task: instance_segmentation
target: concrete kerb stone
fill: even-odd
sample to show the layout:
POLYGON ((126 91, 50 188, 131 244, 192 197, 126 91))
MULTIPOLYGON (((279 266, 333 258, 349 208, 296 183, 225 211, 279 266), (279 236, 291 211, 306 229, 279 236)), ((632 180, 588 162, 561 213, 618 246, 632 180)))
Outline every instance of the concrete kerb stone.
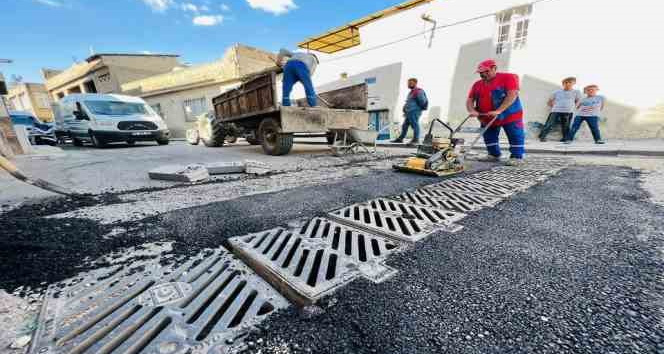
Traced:
POLYGON ((244 173, 246 164, 245 162, 231 161, 233 162, 221 162, 209 163, 204 165, 207 170, 209 175, 231 174, 236 173, 244 173))
POLYGON ((209 178, 209 173, 205 166, 201 165, 194 165, 182 166, 172 165, 170 166, 164 166, 151 170, 148 174, 151 179, 172 181, 177 182, 198 182, 206 180, 209 178))

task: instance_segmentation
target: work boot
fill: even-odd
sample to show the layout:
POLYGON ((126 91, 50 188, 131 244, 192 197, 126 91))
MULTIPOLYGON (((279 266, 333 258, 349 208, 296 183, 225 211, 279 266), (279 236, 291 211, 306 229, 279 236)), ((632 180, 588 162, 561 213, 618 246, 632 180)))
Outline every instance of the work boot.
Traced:
POLYGON ((522 158, 510 158, 509 160, 505 162, 506 167, 507 166, 518 167, 523 166, 525 162, 524 161, 522 158))
POLYGON ((483 162, 498 162, 500 161, 500 157, 498 156, 490 155, 486 155, 476 159, 476 161, 483 162))
POLYGON ((398 139, 394 139, 389 142, 393 143, 403 143, 403 139, 397 138, 398 139))
POLYGON ((412 147, 418 146, 420 143, 419 139, 412 139, 407 145, 407 146, 412 147))

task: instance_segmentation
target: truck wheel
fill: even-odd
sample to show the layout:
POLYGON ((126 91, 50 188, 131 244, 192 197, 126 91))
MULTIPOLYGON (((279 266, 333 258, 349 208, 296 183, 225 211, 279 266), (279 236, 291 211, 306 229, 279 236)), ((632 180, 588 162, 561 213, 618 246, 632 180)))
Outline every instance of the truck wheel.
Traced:
POLYGON ((197 129, 191 129, 186 131, 186 139, 189 144, 194 145, 198 145, 200 141, 200 138, 199 133, 197 129))
POLYGON ((259 133, 261 140, 262 147, 266 154, 276 156, 288 154, 292 147, 293 143, 293 135, 281 133, 281 127, 277 120, 270 118, 266 118, 261 123, 259 129, 259 133))
POLYGON ((210 135, 207 139, 202 137, 203 142, 206 147, 220 147, 224 145, 225 132, 223 124, 216 119, 211 120, 211 130, 210 135))
POLYGON ((72 138, 72 142, 74 146, 79 147, 85 146, 84 145, 83 141, 80 141, 82 140, 76 138, 72 138))
POLYGON ((225 142, 228 143, 232 144, 236 143, 238 138, 235 136, 230 136, 225 138, 225 142))
POLYGON ((94 146, 97 148, 102 148, 106 147, 106 143, 103 139, 99 138, 92 132, 90 132, 90 135, 93 146, 94 146))

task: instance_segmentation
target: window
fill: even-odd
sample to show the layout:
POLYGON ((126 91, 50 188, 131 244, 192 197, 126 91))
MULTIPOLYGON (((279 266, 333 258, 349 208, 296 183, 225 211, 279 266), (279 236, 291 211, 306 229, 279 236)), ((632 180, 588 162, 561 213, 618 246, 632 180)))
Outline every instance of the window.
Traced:
POLYGON ((187 99, 183 101, 183 108, 185 115, 185 121, 192 122, 196 121, 197 116, 208 111, 207 104, 205 97, 201 98, 187 99))
POLYGON ((97 90, 95 85, 93 81, 91 80, 92 81, 87 81, 83 83, 84 87, 86 93, 97 93, 97 90))
POLYGON ((496 53, 499 54, 506 52, 512 49, 517 50, 526 47, 530 17, 532 10, 532 4, 512 8, 501 12, 496 15, 497 26, 496 37, 496 53))
POLYGON ((146 105, 140 103, 136 103, 115 101, 90 101, 86 100, 85 104, 91 112, 97 115, 119 116, 140 115, 145 115, 149 114, 146 105))

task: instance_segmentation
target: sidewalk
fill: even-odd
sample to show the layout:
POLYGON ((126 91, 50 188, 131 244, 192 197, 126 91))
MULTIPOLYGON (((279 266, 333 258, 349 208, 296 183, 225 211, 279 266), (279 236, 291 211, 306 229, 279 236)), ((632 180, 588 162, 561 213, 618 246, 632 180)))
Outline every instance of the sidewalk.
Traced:
MULTIPOLYGON (((591 141, 576 141, 569 145, 556 141, 541 142, 537 140, 528 140, 526 143, 526 153, 551 153, 575 155, 583 155, 581 154, 610 156, 627 155, 652 156, 660 156, 664 157, 664 139, 612 139, 607 141, 605 145, 599 145, 595 144, 591 141)), ((406 148, 406 144, 397 144, 386 142, 379 142, 377 146, 402 147, 406 148)), ((474 135, 460 134, 460 137, 466 139, 466 143, 470 144, 475 137, 474 135)), ((485 150, 482 140, 479 140, 473 150, 485 150)), ((509 145, 507 141, 501 141, 501 148, 508 149, 509 145)))

